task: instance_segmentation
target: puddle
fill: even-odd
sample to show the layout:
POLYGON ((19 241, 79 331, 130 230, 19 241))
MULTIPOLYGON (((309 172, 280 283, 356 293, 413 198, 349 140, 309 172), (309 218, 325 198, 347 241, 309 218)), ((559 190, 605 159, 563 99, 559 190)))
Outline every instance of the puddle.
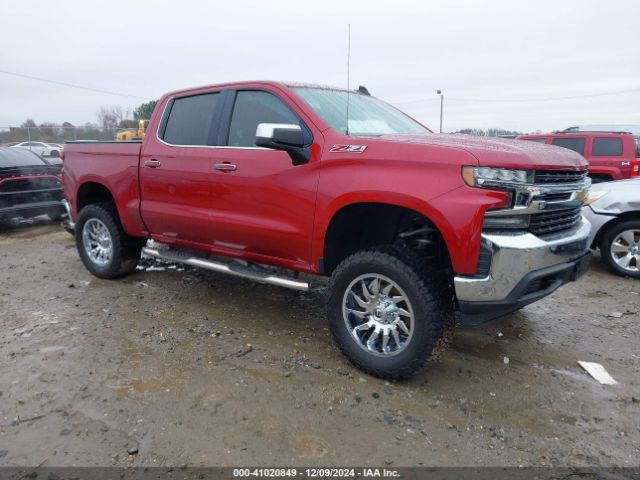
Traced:
POLYGON ((504 357, 509 357, 509 365, 525 365, 527 363, 512 357, 514 356, 508 352, 508 344, 499 341, 495 341, 484 343, 477 336, 466 334, 462 332, 455 334, 453 343, 451 345, 452 350, 461 354, 472 356, 500 364, 504 364, 504 357))

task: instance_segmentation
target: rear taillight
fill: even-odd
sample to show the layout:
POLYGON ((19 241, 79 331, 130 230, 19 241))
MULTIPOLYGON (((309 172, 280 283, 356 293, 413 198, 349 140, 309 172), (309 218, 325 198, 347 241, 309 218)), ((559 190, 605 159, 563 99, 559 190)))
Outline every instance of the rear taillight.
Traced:
POLYGON ((640 158, 636 159, 631 162, 631 175, 634 176, 638 176, 640 173, 640 158))
POLYGON ((64 161, 65 155, 65 153, 64 149, 60 151, 60 157, 61 161, 64 161))

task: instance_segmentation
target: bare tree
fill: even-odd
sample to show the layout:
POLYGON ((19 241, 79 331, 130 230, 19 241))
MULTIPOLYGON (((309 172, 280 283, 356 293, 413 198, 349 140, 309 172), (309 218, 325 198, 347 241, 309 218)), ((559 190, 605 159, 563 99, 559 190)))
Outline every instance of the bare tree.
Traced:
POLYGON ((105 129, 115 129, 122 120, 124 120, 125 116, 121 107, 119 106, 110 106, 112 107, 101 106, 97 113, 97 117, 100 125, 105 129))

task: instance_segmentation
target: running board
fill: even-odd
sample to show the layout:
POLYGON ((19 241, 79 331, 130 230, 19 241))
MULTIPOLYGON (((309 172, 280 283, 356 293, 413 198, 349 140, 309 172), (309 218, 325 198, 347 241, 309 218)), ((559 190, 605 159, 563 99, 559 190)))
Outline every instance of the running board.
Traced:
POLYGON ((270 273, 257 271, 251 268, 240 265, 230 265, 203 258, 196 257, 189 254, 173 250, 144 247, 141 252, 149 256, 165 260, 192 266, 249 279, 262 283, 270 284, 301 291, 308 291, 310 287, 309 282, 300 281, 295 279, 277 276, 270 273))

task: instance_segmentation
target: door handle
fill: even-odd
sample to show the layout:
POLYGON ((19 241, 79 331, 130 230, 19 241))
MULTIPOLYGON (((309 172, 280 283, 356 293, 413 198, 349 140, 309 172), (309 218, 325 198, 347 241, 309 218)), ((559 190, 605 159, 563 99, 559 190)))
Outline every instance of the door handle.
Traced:
POLYGON ((222 171, 233 171, 237 170, 237 166, 228 162, 223 162, 225 163, 220 163, 215 165, 215 170, 222 171))
POLYGON ((157 160, 146 160, 144 163, 145 166, 149 168, 157 168, 161 166, 161 162, 157 160))

